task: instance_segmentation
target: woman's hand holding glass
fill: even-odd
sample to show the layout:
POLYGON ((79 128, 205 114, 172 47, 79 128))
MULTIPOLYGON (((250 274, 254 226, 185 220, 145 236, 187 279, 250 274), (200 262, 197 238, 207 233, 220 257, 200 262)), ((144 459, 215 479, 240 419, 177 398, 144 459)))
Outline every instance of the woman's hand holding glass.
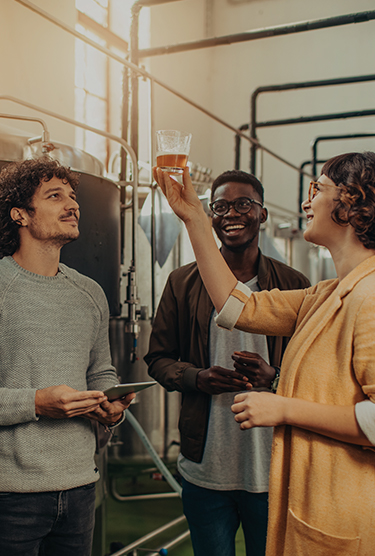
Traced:
POLYGON ((162 190, 175 214, 187 224, 189 222, 195 220, 200 220, 205 214, 201 203, 196 193, 191 181, 188 167, 185 167, 183 175, 183 185, 178 181, 167 173, 163 171, 158 167, 154 167, 153 172, 154 178, 162 190))

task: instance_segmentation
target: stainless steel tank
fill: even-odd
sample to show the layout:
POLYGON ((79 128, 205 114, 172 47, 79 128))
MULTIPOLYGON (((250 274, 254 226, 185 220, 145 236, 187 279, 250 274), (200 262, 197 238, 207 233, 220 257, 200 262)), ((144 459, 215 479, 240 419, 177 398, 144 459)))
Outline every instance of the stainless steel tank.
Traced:
POLYGON ((110 309, 110 314, 114 316, 121 314, 120 294, 120 191, 116 183, 103 177, 80 172, 80 182, 77 194, 77 200, 80 206, 81 215, 79 228, 80 236, 78 240, 64 246, 61 251, 61 261, 71 267, 92 278, 101 285, 107 297, 110 309))

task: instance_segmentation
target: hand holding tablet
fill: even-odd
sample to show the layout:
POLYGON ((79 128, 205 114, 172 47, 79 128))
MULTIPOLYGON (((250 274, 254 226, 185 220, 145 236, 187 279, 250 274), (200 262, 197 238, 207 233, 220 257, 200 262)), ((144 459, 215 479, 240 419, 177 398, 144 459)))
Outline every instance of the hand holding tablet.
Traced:
POLYGON ((109 401, 112 401, 123 397, 127 394, 132 392, 136 392, 145 389, 158 383, 155 381, 146 381, 142 382, 138 382, 122 384, 118 384, 105 390, 104 393, 107 397, 109 401))

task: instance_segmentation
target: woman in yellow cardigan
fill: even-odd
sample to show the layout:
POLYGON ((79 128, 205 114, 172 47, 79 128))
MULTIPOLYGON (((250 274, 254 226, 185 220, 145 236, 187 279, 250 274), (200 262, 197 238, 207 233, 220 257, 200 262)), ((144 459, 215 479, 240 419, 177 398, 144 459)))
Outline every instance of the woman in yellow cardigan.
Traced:
MULTIPOLYGON (((252 293, 233 276, 216 247, 209 223, 191 184, 188 171, 184 172, 184 187, 157 168, 154 174, 175 213, 184 221, 192 243, 202 278, 214 304, 218 311, 217 324, 261 334, 292 336, 284 356, 277 395, 266 392, 249 392, 236 395, 232 409, 242 429, 258 426, 275 426, 270 479, 270 510, 266 556, 373 556, 375 552, 375 354, 375 153, 350 153, 330 159, 322 168, 322 174, 317 182, 311 182, 308 199, 301 205, 307 216, 305 240, 327 247, 332 255, 338 278, 322 282, 306 290, 284 291, 275 290, 252 293)), ((233 206, 228 213, 227 219, 236 218, 233 206)), ((261 210, 254 203, 251 210, 261 210)))

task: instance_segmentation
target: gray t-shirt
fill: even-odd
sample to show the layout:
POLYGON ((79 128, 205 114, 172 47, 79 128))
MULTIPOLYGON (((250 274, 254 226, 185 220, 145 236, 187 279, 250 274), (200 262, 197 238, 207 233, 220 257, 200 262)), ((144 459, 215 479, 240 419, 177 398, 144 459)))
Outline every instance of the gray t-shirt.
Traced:
MULTIPOLYGON (((178 460, 178 468, 181 474, 187 481, 205 488, 220 490, 245 490, 249 492, 268 492, 268 480, 273 428, 258 428, 242 431, 234 419, 234 415, 230 409, 236 392, 212 396, 207 436, 203 458, 201 463, 196 463, 185 458, 180 454, 178 460)), ((214 311, 211 317, 209 348, 210 366, 215 365, 230 369, 234 368, 231 356, 234 351, 242 351, 257 352, 269 363, 267 343, 265 336, 252 334, 237 330, 229 331, 218 327, 213 320, 217 313, 214 311)), ((256 277, 245 284, 253 291, 260 291, 256 277)))

